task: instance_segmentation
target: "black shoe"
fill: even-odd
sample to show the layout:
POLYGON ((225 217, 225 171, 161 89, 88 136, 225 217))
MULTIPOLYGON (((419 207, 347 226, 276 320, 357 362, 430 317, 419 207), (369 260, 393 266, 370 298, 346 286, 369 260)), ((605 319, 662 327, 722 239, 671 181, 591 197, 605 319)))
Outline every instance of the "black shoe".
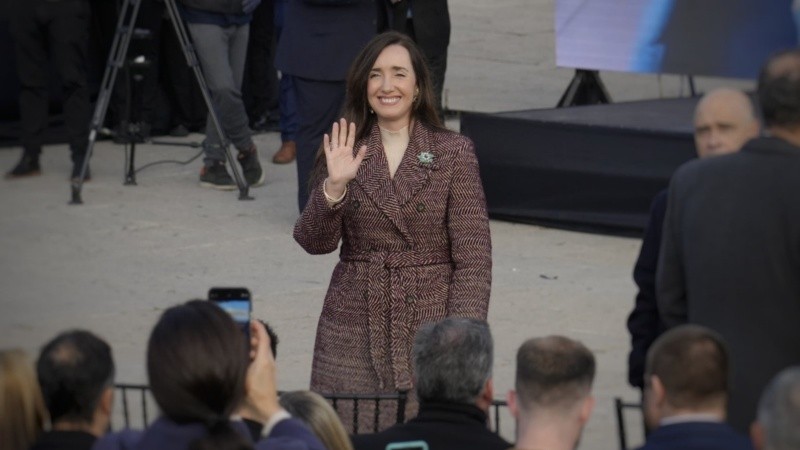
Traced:
POLYGON ((205 166, 201 169, 200 178, 200 186, 221 190, 233 190, 237 188, 236 184, 228 173, 224 163, 215 163, 209 166, 205 166))
POLYGON ((173 137, 185 137, 189 135, 190 133, 189 129, 185 126, 183 124, 179 124, 169 131, 169 135, 173 137))
MULTIPOLYGON (((80 180, 81 171, 82 167, 82 163, 73 163, 73 167, 71 176, 70 180, 73 182, 79 182, 80 180)), ((87 182, 91 180, 91 174, 90 167, 87 166, 86 172, 82 182, 87 182)))
POLYGON ((240 151, 237 157, 237 159, 242 169, 244 177, 250 187, 255 187, 263 185, 265 180, 265 175, 259 161, 256 147, 254 145, 249 151, 240 151))
POLYGON ((280 131, 280 125, 279 120, 271 118, 267 116, 261 116, 251 123, 250 128, 255 132, 273 132, 280 131))
POLYGON ((18 178, 30 176, 40 175, 41 173, 38 156, 32 156, 23 154, 22 158, 14 168, 6 174, 6 178, 18 178))

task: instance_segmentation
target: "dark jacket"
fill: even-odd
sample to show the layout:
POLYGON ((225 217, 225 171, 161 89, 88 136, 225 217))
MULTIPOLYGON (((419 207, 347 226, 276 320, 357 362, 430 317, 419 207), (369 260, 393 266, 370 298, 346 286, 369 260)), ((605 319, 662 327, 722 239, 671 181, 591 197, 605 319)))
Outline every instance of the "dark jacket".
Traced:
POLYGON ((645 445, 639 449, 642 450, 753 450, 749 439, 733 430, 729 425, 723 423, 705 422, 687 422, 661 426, 648 436, 645 445))
POLYGON ((426 57, 431 57, 446 53, 450 41, 451 25, 447 0, 418 0, 412 1, 406 0, 392 4, 390 0, 379 0, 381 7, 378 19, 378 30, 383 31, 390 29, 405 32, 409 31, 405 23, 409 7, 412 12, 414 39, 426 57))
POLYGON ((85 432, 77 431, 50 431, 42 434, 30 450, 90 450, 97 438, 93 435, 85 432))
MULTIPOLYGON (((92 450, 186 450, 191 442, 202 437, 207 433, 207 429, 204 425, 196 423, 184 424, 178 424, 162 416, 145 430, 134 435, 130 431, 110 434, 97 441, 92 450)), ((253 445, 256 450, 325 450, 325 448, 307 427, 295 419, 287 419, 278 422, 267 437, 260 440, 253 445)), ((244 436, 249 439, 250 435, 246 426, 243 422, 232 422, 232 426, 244 436)))
POLYGON ((385 450, 387 444, 414 441, 425 441, 428 445, 429 450, 462 450, 466 449, 483 450, 504 450, 513 446, 487 428, 487 415, 474 405, 447 403, 422 402, 419 413, 415 418, 404 424, 396 425, 380 433, 351 436, 355 450, 385 450))
POLYGON ((361 0, 356 3, 333 6, 323 6, 312 4, 302 0, 293 0, 288 3, 284 26, 276 53, 275 66, 284 73, 307 79, 323 81, 343 81, 352 62, 365 45, 376 33, 376 5, 374 0, 361 0))
POLYGON ((759 397, 769 380, 782 369, 800 363, 800 225, 800 149, 779 138, 752 139, 737 153, 692 161, 680 167, 671 182, 657 277, 657 301, 662 320, 669 327, 688 322, 706 326, 720 333, 729 345, 732 369, 728 422, 740 432, 746 433, 754 417, 759 397))
POLYGON ((633 278, 638 288, 638 292, 635 299, 635 306, 628 319, 627 326, 631 336, 631 349, 628 360, 628 375, 629 383, 635 387, 643 388, 643 376, 647 351, 654 341, 664 330, 664 326, 659 317, 656 299, 656 273, 662 234, 663 223, 666 212, 668 191, 664 189, 655 196, 651 204, 649 221, 645 231, 640 252, 633 271, 633 278))

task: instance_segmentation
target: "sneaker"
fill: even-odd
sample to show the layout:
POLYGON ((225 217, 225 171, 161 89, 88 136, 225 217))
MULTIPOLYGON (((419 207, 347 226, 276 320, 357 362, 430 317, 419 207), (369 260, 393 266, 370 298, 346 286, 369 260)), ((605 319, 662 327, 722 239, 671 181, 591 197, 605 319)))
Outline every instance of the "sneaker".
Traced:
POLYGON ((6 174, 6 178, 12 179, 13 178, 17 178, 40 175, 41 173, 38 156, 32 156, 23 154, 17 165, 10 171, 6 174))
POLYGON ((236 184, 228 173, 224 163, 216 163, 209 166, 205 166, 201 169, 200 178, 200 186, 221 190, 233 190, 237 188, 236 184))
POLYGON ((273 157, 272 162, 275 164, 286 164, 290 163, 294 161, 296 157, 296 145, 294 141, 287 141, 282 143, 281 147, 278 152, 277 151, 273 157))
POLYGON ((239 152, 237 159, 242 169, 244 177, 249 186, 254 187, 263 185, 265 180, 265 175, 259 162, 257 149, 255 145, 253 145, 250 150, 239 152))
MULTIPOLYGON (((73 163, 73 167, 71 176, 70 180, 73 182, 77 182, 80 181, 81 170, 82 168, 82 164, 73 163)), ((91 172, 90 167, 87 166, 87 169, 84 177, 83 182, 87 182, 91 180, 91 172)))

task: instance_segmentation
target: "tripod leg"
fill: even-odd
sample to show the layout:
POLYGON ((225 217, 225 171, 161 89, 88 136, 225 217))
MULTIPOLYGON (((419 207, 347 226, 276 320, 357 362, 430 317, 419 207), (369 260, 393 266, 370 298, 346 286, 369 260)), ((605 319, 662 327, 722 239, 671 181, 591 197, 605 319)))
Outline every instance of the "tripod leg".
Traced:
POLYGON ((213 105, 205 78, 200 68, 195 51, 180 15, 176 5, 175 0, 165 0, 165 4, 167 8, 169 16, 188 64, 192 69, 199 86, 215 130, 219 136, 221 144, 225 150, 226 158, 234 176, 234 178, 239 189, 239 200, 252 200, 248 193, 249 187, 238 167, 237 163, 230 150, 230 145, 223 130, 213 105))
POLYGON ((136 179, 135 162, 136 142, 134 141, 130 143, 130 149, 128 153, 128 158, 126 162, 126 172, 124 185, 137 185, 136 179))
POLYGON ((90 127, 88 144, 81 170, 80 176, 71 182, 71 199, 70 204, 82 204, 81 192, 98 133, 103 124, 118 72, 124 63, 138 14, 141 0, 124 0, 117 23, 114 39, 109 54, 97 101, 95 107, 90 127))

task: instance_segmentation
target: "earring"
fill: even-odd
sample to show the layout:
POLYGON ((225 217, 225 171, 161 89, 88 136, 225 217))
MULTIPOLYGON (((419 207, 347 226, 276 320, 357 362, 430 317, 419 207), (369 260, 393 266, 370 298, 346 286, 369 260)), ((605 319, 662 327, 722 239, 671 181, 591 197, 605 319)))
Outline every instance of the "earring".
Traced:
POLYGON ((375 114, 373 109, 370 107, 369 109, 369 113, 371 114, 375 114))

